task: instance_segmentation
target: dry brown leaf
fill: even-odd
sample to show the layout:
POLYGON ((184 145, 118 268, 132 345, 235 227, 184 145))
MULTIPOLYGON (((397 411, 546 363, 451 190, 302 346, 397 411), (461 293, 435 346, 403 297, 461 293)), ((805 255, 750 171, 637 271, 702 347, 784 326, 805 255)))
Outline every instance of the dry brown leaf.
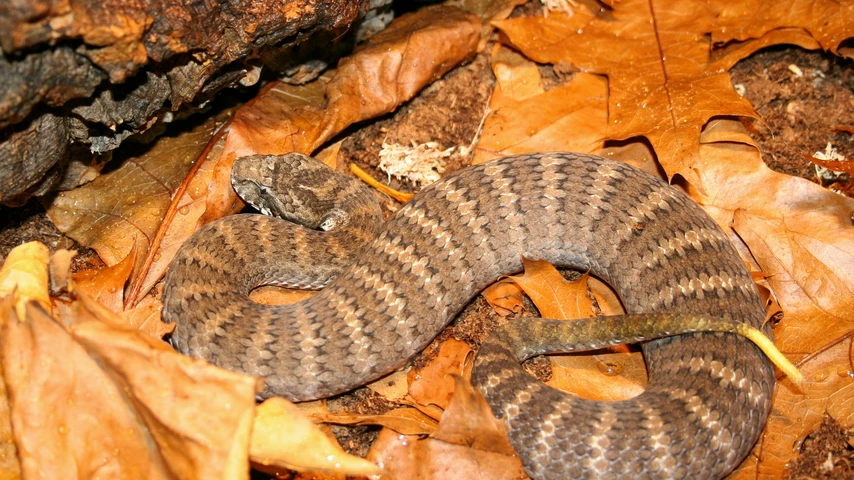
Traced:
POLYGON ((125 321, 128 328, 131 328, 148 334, 155 338, 162 338, 171 333, 176 327, 176 323, 163 323, 161 315, 163 305, 159 298, 159 293, 156 295, 151 295, 147 296, 132 309, 123 311, 120 314, 125 321))
POLYGON ((520 480, 528 478, 522 470, 521 463, 518 458, 474 449, 458 445, 454 445, 430 438, 423 439, 418 436, 401 435, 390 429, 383 429, 372 446, 367 458, 388 470, 394 480, 456 480, 463 479, 520 480))
MULTIPOLYGON (((112 478, 172 478, 176 474, 184 478, 208 478, 232 475, 235 479, 245 475, 248 467, 245 452, 254 405, 255 380, 235 375, 178 355, 163 343, 132 331, 118 330, 94 319, 79 323, 69 333, 39 307, 29 303, 25 322, 4 310, 2 364, 9 392, 15 438, 21 456, 24 475, 37 477, 42 472, 50 472, 53 478, 88 478, 97 475, 108 475, 112 478), (199 415, 198 404, 208 405, 204 415, 199 415)), ((80 317, 92 315, 81 303, 76 303, 80 317)))
POLYGON ((485 120, 481 138, 476 148, 472 164, 478 164, 500 156, 541 151, 566 151, 591 152, 602 148, 607 129, 605 104, 607 93, 607 83, 603 77, 580 73, 568 83, 543 92, 538 71, 534 63, 528 62, 511 66, 501 63, 494 64, 497 83, 490 106, 492 112, 485 120))
POLYGON ((575 281, 566 280, 557 269, 546 261, 523 259, 524 274, 508 277, 517 283, 533 301, 543 318, 558 319, 568 319, 587 318, 595 316, 591 300, 586 296, 588 274, 575 281))
MULTIPOLYGON (((11 412, 9 404, 8 393, 3 377, 2 361, 0 361, 0 480, 19 480, 21 477, 21 467, 18 457, 18 451, 14 439, 11 420, 11 412)), ((5 307, 0 307, 1 311, 5 307)))
POLYGON ((611 142, 602 149, 593 153, 597 155, 631 165, 645 171, 662 179, 666 179, 666 175, 657 161, 656 157, 649 144, 646 141, 634 139, 627 142, 611 142))
POLYGON ((854 175, 854 161, 848 160, 825 160, 819 159, 811 155, 808 160, 824 168, 837 172, 847 173, 850 175, 854 175))
POLYGON ((96 250, 103 261, 110 266, 118 264, 136 245, 136 255, 133 261, 134 276, 138 272, 170 203, 172 195, 181 183, 192 164, 204 147, 216 127, 216 119, 210 119, 191 130, 174 137, 162 137, 150 148, 140 155, 126 159, 118 169, 103 175, 85 186, 59 194, 47 211, 51 221, 65 234, 83 244, 96 250))
POLYGON ((457 387, 453 400, 440 421, 437 431, 429 437, 422 439, 416 436, 401 435, 389 429, 383 429, 367 457, 387 469, 396 480, 419 479, 457 479, 464 478, 519 479, 527 478, 523 473, 521 463, 506 440, 503 424, 494 418, 484 399, 460 376, 455 376, 457 387))
POLYGON ((454 393, 455 385, 454 374, 470 376, 472 364, 472 350, 466 343, 455 339, 450 338, 442 343, 436 356, 421 369, 414 369, 409 372, 409 394, 414 401, 421 405, 434 405, 444 409, 448 406, 454 393))
POLYGON ((11 312, 5 301, 0 309, 3 325, 0 331, 3 347, 0 358, 9 392, 12 422, 24 477, 42 478, 42 472, 49 472, 53 478, 92 478, 97 475, 108 475, 112 478, 169 478, 167 467, 154 449, 149 448, 145 425, 126 405, 121 388, 112 381, 78 343, 41 308, 30 305, 24 322, 11 312))
MULTIPOLYGON (((628 353, 628 349, 622 348, 618 351, 606 351, 589 354, 556 355, 549 357, 552 365, 552 377, 546 384, 585 398, 612 401, 634 397, 642 392, 646 384, 646 370, 642 355, 638 352, 628 353)), ((543 261, 532 261, 524 259, 525 275, 509 277, 518 283, 540 311, 542 318, 565 319, 588 318, 594 316, 591 300, 587 296, 588 275, 574 282, 567 281, 552 265, 543 261)), ((607 308, 618 314, 622 312, 618 299, 608 287, 598 282, 597 289, 607 308)))
POLYGON ((379 425, 405 435, 425 435, 433 433, 436 429, 438 422, 415 408, 404 407, 393 409, 381 415, 359 414, 348 413, 342 414, 321 413, 312 415, 313 420, 328 423, 351 425, 379 425))
POLYGON ((82 293, 115 312, 121 312, 123 308, 123 300, 124 286, 133 270, 135 257, 135 247, 117 264, 103 268, 82 270, 72 275, 73 285, 74 290, 82 293))
MULTIPOLYGON (((725 228, 732 227, 738 235, 734 240, 745 245, 775 296, 784 314, 782 321, 775 329, 775 344, 790 358, 799 359, 837 343, 854 331, 854 232, 849 221, 854 210, 854 200, 838 195, 808 181, 771 171, 761 160, 759 152, 739 121, 716 120, 711 122, 701 138, 701 169, 705 195, 692 190, 692 195, 725 228)), ((753 478, 757 470, 772 477, 782 475, 784 464, 796 454, 792 447, 793 439, 802 438, 808 428, 817 426, 826 405, 809 400, 817 398, 809 386, 801 393, 790 389, 788 380, 783 380, 777 392, 777 398, 788 398, 800 412, 779 420, 791 407, 775 403, 772 419, 767 426, 758 459, 738 471, 753 478), (807 414, 803 409, 818 408, 807 414), (804 425, 799 419, 812 419, 804 425)), ((853 380, 840 377, 838 381, 823 383, 820 387, 823 397, 842 398, 853 380)), ((808 371, 835 369, 821 361, 827 354, 822 354, 799 365, 808 380, 808 371)), ((854 407, 848 402, 838 402, 834 408, 836 418, 854 417, 854 407)), ((836 366, 849 370, 839 360, 836 366)))
POLYGON ((165 343, 134 331, 119 331, 101 322, 86 322, 74 327, 72 331, 74 339, 86 348, 87 353, 105 369, 126 395, 124 401, 129 402, 148 428, 148 434, 156 441, 159 456, 163 457, 173 471, 183 478, 193 477, 208 478, 221 475, 244 477, 247 466, 246 452, 254 410, 254 396, 257 386, 254 378, 232 373, 178 354, 165 343), (199 405, 204 405, 204 415, 199 415, 199 405))
MULTIPOLYGON (((0 303, 0 363, 8 392, 9 410, 23 477, 39 478, 48 471, 51 478, 91 478, 98 475, 114 478, 180 478, 247 477, 248 467, 247 452, 249 430, 254 412, 255 378, 237 375, 179 355, 161 341, 132 330, 113 327, 124 322, 105 307, 77 291, 78 300, 71 303, 67 330, 35 302, 26 303, 24 318, 14 312, 11 296, 0 303), (207 406, 204 415, 198 415, 201 403, 207 406)), ((46 277, 37 286, 46 293, 48 286, 46 277)))
POLYGON ((250 453, 252 462, 266 466, 265 471, 271 471, 270 466, 275 465, 301 471, 317 471, 351 475, 370 475, 382 473, 382 469, 368 461, 347 454, 312 423, 299 408, 283 398, 276 397, 267 400, 258 407, 252 434, 250 453))
MULTIPOLYGON (((315 88, 323 87, 326 101, 314 89, 315 94, 300 100, 296 109, 292 96, 282 91, 285 87, 277 84, 236 113, 222 159, 215 169, 215 184, 226 185, 216 178, 229 176, 233 162, 237 157, 253 154, 278 154, 297 152, 309 154, 351 124, 393 111, 402 103, 411 98, 422 88, 440 77, 456 65, 472 56, 479 40, 480 22, 475 16, 451 7, 438 6, 423 9, 397 18, 386 29, 370 38, 355 54, 341 60, 333 77, 326 83, 318 83, 315 88)), ((206 223, 228 212, 235 196, 229 187, 208 193, 207 210, 202 221, 206 223)))
POLYGON ((453 399, 443 415, 436 431, 430 435, 431 438, 449 443, 509 456, 515 456, 515 452, 507 439, 503 422, 496 419, 483 396, 473 388, 468 380, 459 375, 452 375, 455 385, 453 399))
POLYGON ((71 271, 73 258, 77 255, 77 251, 71 250, 59 249, 50 255, 48 264, 49 278, 49 294, 54 297, 67 297, 70 292, 73 288, 73 284, 71 271))
POLYGON ((585 7, 574 8, 571 16, 556 14, 545 17, 523 17, 494 23, 511 44, 529 58, 540 63, 571 63, 583 71, 608 75, 608 138, 621 140, 642 135, 649 139, 669 177, 679 174, 696 186, 698 179, 696 164, 699 160, 698 140, 702 128, 712 116, 757 116, 750 104, 734 91, 726 70, 738 60, 760 48, 778 43, 793 43, 808 48, 818 47, 812 37, 821 38, 827 48, 836 48, 840 40, 854 35, 854 24, 843 20, 853 7, 832 2, 792 1, 789 6, 767 5, 763 2, 743 2, 683 0, 676 2, 650 2, 643 0, 631 0, 608 4, 611 8, 592 13, 585 7), (715 44, 735 38, 743 42, 721 52, 713 52, 709 34, 714 34, 715 44), (816 8, 824 15, 814 15, 816 8))
POLYGON ((494 283, 482 291, 481 294, 490 306, 501 316, 507 316, 513 313, 518 313, 523 307, 523 293, 520 287, 511 280, 503 279, 494 283))
MULTIPOLYGON (((199 154, 192 167, 174 194, 162 221, 147 251, 140 271, 136 272, 125 296, 125 307, 130 308, 136 305, 162 277, 178 250, 184 242, 198 227, 200 218, 204 213, 206 193, 211 182, 212 172, 221 154, 225 142, 222 133, 228 122, 226 119, 215 131, 205 147, 199 154)), ((243 204, 235 204, 232 211, 237 212, 243 204)), ((229 111, 219 113, 218 118, 225 118, 229 111)))
POLYGON ((373 391, 381 395, 390 402, 403 403, 404 399, 408 396, 408 369, 403 369, 394 372, 371 383, 366 386, 373 391))
POLYGON ((626 314, 615 291, 602 281, 594 277, 588 277, 588 286, 597 302, 602 315, 606 316, 626 314))
MULTIPOLYGON (((711 31, 713 44, 726 44, 734 40, 743 43, 758 42, 763 38, 782 30, 799 30, 813 39, 825 50, 836 53, 844 40, 854 36, 854 27, 850 21, 854 16, 854 2, 824 0, 818 1, 788 0, 781 3, 764 0, 754 0, 749 2, 715 2, 715 22, 711 31)), ((779 43, 794 43, 790 40, 779 43)))
POLYGON ((784 381, 775 392, 773 407, 761 444, 754 451, 759 458, 751 457, 729 478, 736 479, 776 479, 784 476, 787 463, 797 454, 800 444, 808 434, 817 429, 825 411, 844 425, 854 425, 854 409, 851 405, 851 400, 854 396, 854 364, 852 338, 850 336, 798 365, 805 378, 802 392, 792 388, 788 381, 784 381))
POLYGON ((797 356, 807 354, 854 330, 854 231, 850 220, 854 210, 854 200, 841 196, 808 181, 771 171, 761 160, 759 152, 739 121, 715 120, 703 134, 702 169, 706 195, 692 192, 696 200, 707 209, 724 228, 731 226, 749 249, 784 311, 784 319, 775 330, 776 344, 785 353, 797 356))

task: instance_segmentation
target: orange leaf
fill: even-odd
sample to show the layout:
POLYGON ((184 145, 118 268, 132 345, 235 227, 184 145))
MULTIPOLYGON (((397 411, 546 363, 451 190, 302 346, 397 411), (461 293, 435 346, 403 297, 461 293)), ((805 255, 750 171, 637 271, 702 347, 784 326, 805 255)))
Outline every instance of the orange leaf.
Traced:
POLYGON ((435 405, 441 408, 447 408, 453 395, 455 382, 454 375, 463 374, 470 375, 472 351, 470 347, 464 342, 450 338, 442 343, 436 356, 424 368, 411 370, 408 375, 409 381, 409 392, 413 400, 422 405, 435 405))
POLYGON ((608 137, 619 141, 642 135, 649 139, 669 177, 679 174, 700 189, 696 165, 699 160, 698 140, 702 127, 714 116, 757 116, 751 105, 735 92, 726 70, 739 59, 760 48, 779 43, 793 43, 809 48, 836 49, 842 40, 854 35, 854 24, 843 20, 854 15, 853 6, 831 1, 793 0, 783 6, 760 1, 738 2, 686 0, 662 2, 638 0, 609 3, 610 8, 593 13, 585 7, 573 8, 571 16, 556 14, 545 17, 522 17, 494 23, 512 45, 529 58, 540 63, 570 63, 585 72, 608 75, 608 137), (738 39, 742 43, 716 56, 712 46, 738 39))
POLYGON ((506 316, 512 313, 518 313, 523 307, 522 297, 523 293, 520 287, 511 280, 504 279, 494 283, 485 289, 481 294, 490 306, 501 316, 506 316))
POLYGON ((0 361, 8 390, 15 442, 21 455, 23 476, 39 477, 45 470, 59 478, 75 478, 109 474, 110 478, 181 478, 245 477, 248 467, 246 451, 254 408, 255 379, 228 372, 177 354, 163 342, 133 331, 117 329, 96 319, 84 302, 75 302, 74 307, 80 320, 68 332, 43 310, 31 303, 27 306, 27 319, 17 319, 6 302, 0 308, 0 361), (198 404, 209 404, 205 416, 198 415, 198 404))
POLYGON ((536 66, 530 62, 521 65, 509 66, 500 63, 493 65, 498 82, 490 107, 494 111, 485 120, 482 137, 478 143, 472 163, 478 164, 499 156, 540 151, 568 151, 591 152, 602 147, 606 129, 605 103, 607 92, 605 78, 580 73, 571 82, 543 92, 536 66))
MULTIPOLYGON (((476 17, 454 8, 438 6, 397 17, 386 29, 370 38, 356 53, 342 60, 332 78, 325 77, 308 87, 288 87, 281 84, 274 84, 236 114, 220 163, 215 169, 214 179, 229 176, 233 162, 237 157, 254 154, 279 154, 298 152, 309 154, 350 125, 393 111, 427 85, 473 54, 479 38, 480 22, 476 17), (311 95, 301 95, 307 88, 312 88, 311 95), (298 90, 301 96, 295 99, 292 90, 298 90)), ((207 223, 226 214, 234 202, 234 194, 229 187, 210 192, 205 216, 201 223, 207 223)))
POLYGON ((506 439, 503 424, 494 418, 486 402, 462 377, 454 375, 456 386, 452 402, 443 415, 438 428, 430 437, 421 439, 416 436, 401 435, 389 429, 383 429, 367 457, 388 468, 394 479, 450 479, 467 478, 514 479, 526 478, 522 470, 521 463, 506 439))
POLYGON ((595 316, 590 299, 586 296, 588 275, 586 274, 576 281, 567 281, 556 268, 547 262, 540 260, 534 261, 523 258, 524 274, 520 276, 509 276, 520 286, 536 305, 543 318, 558 319, 566 319, 587 318, 595 316))
MULTIPOLYGON (((83 187, 58 194, 47 213, 53 223, 64 233, 82 244, 93 248, 108 266, 117 265, 136 247, 132 263, 134 276, 147 273, 146 289, 151 288, 163 273, 177 248, 174 241, 172 251, 162 245, 158 246, 158 261, 148 272, 140 272, 146 257, 161 226, 175 191, 179 188, 187 172, 202 151, 217 126, 217 120, 213 118, 179 135, 162 137, 142 154, 128 157, 118 169, 103 175, 83 187)), ((195 218, 189 229, 195 228, 195 218)), ((179 209, 179 217, 185 212, 179 209)))
MULTIPOLYGON (((617 354, 615 350, 593 354, 558 355, 550 357, 553 374, 547 385, 587 398, 611 401, 630 398, 642 392, 646 382, 646 368, 640 352, 628 353, 624 347, 617 354)), ((531 261, 524 259, 525 275, 509 277, 518 283, 538 308, 543 318, 562 319, 589 318, 594 316, 591 300, 587 296, 588 274, 573 282, 568 281, 549 263, 542 261, 531 261)), ((605 303, 606 313, 617 314, 623 313, 616 295, 597 279, 597 291, 605 303)))
POLYGON ((134 266, 136 248, 134 246, 126 257, 117 264, 103 268, 83 270, 72 274, 75 291, 81 292, 113 311, 118 313, 122 311, 124 286, 128 280, 134 266))

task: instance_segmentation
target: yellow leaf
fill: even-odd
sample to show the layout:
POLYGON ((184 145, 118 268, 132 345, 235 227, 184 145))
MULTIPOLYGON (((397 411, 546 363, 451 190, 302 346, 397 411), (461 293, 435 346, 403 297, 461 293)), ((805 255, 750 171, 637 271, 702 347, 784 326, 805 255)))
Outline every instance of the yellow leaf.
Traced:
POLYGON ((28 242, 12 249, 0 269, 0 297, 8 296, 14 292, 16 296, 16 309, 19 319, 23 319, 25 315, 25 304, 30 300, 38 301, 45 309, 50 309, 50 300, 48 292, 48 248, 39 242, 28 242))
POLYGON ((275 465, 300 471, 317 471, 339 473, 350 475, 370 475, 381 474, 383 470, 367 460, 347 454, 314 425, 294 404, 282 398, 274 397, 258 406, 251 439, 250 454, 252 461, 267 466, 275 465))

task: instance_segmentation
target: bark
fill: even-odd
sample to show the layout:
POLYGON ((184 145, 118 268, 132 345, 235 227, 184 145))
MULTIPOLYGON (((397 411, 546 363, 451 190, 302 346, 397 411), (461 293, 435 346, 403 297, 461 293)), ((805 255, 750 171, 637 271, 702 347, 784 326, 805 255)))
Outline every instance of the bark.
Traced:
POLYGON ((86 143, 95 154, 115 149, 127 137, 145 130, 188 103, 202 103, 224 87, 256 82, 263 58, 277 58, 277 67, 288 66, 289 49, 313 35, 326 34, 330 40, 347 32, 353 22, 368 11, 371 0, 123 0, 0 0, 0 143, 0 201, 4 202, 31 189, 42 179, 42 175, 61 162, 69 142, 86 143), (22 141, 35 141, 25 146, 22 141))

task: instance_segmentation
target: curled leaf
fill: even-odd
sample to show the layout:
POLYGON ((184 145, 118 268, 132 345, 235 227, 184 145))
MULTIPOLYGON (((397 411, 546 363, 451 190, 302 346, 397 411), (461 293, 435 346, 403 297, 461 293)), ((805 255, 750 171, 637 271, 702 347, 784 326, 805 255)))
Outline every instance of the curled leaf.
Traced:
POLYGON ((258 407, 254 423, 250 449, 251 461, 267 466, 276 465, 300 471, 318 471, 356 475, 368 475, 381 474, 383 470, 367 460, 347 454, 314 425, 297 407, 283 398, 276 397, 267 400, 258 407))

